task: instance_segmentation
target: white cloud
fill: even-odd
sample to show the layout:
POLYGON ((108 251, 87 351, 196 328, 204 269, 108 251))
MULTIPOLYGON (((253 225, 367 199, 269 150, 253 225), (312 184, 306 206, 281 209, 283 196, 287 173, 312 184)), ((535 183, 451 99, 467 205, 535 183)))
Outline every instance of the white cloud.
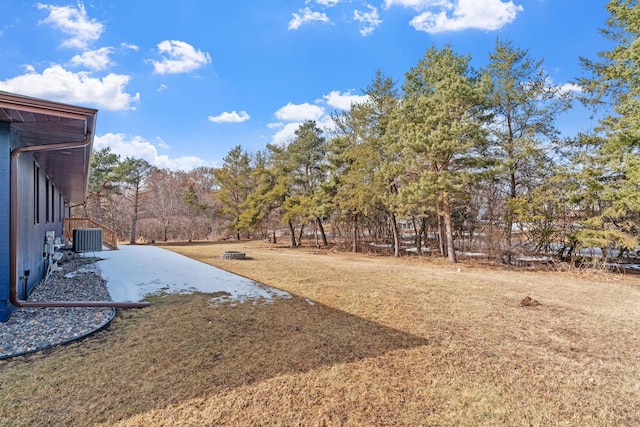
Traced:
POLYGON ((345 110, 350 109, 352 104, 357 103, 364 103, 369 99, 367 95, 359 95, 351 94, 350 89, 349 91, 342 93, 338 91, 332 91, 328 94, 323 96, 323 98, 329 106, 340 109, 345 110))
MULTIPOLYGON (((120 155, 122 159, 129 157, 140 158, 159 168, 188 171, 201 166, 209 166, 207 162, 202 159, 195 156, 186 156, 175 158, 171 158, 166 155, 160 155, 156 147, 150 142, 140 136, 129 136, 119 133, 108 133, 101 136, 95 136, 94 141, 94 147, 97 151, 108 146, 113 153, 120 155)), ((163 148, 167 144, 159 138, 159 147, 163 148)))
POLYGON ((334 121, 331 115, 327 114, 323 116, 322 116, 316 123, 319 128, 326 132, 331 131, 336 129, 336 126, 334 121))
POLYGON ((402 7, 409 8, 420 11, 425 10, 432 7, 437 7, 452 8, 454 0, 448 1, 450 0, 385 0, 383 6, 383 7, 387 9, 393 6, 398 6, 402 7))
POLYGON ((121 110, 136 109, 132 104, 139 101, 139 93, 132 95, 125 91, 131 76, 111 73, 102 78, 94 78, 87 72, 71 72, 58 65, 53 65, 39 74, 31 67, 27 67, 27 73, 0 82, 0 90, 69 103, 94 105, 109 110, 121 110))
POLYGON ((168 149, 170 148, 168 144, 160 137, 156 137, 157 142, 157 146, 160 148, 164 149, 168 149))
MULTIPOLYGON (((361 0, 362 7, 353 9, 351 22, 357 23, 361 36, 370 36, 383 23, 379 8, 386 12, 393 7, 414 10, 414 15, 409 24, 416 30, 431 33, 451 32, 472 29, 491 31, 497 30, 514 21, 519 13, 524 10, 523 6, 515 4, 516 0, 383 0, 380 7, 372 5, 366 0, 361 0)), ((289 30, 296 30, 304 25, 316 22, 333 24, 333 19, 342 20, 348 19, 343 11, 337 11, 335 15, 313 10, 308 6, 292 14, 292 18, 288 24, 289 30)), ((322 8, 329 13, 335 5, 348 2, 341 0, 305 0, 306 4, 316 8, 322 8)))
POLYGON ((289 144, 295 137, 295 132, 300 126, 303 122, 292 122, 285 125, 277 132, 272 136, 271 143, 278 146, 283 147, 289 144))
MULTIPOLYGON (((276 111, 275 116, 279 119, 289 123, 278 122, 266 124, 269 129, 280 129, 272 136, 271 143, 281 146, 285 146, 295 138, 295 131, 307 120, 315 121, 318 128, 325 130, 335 129, 335 124, 330 114, 326 114, 323 107, 307 103, 299 104, 290 103, 276 111)), ((333 99, 339 99, 339 94, 333 99)))
POLYGON ((565 83, 558 86, 550 76, 545 76, 545 85, 548 90, 554 92, 558 95, 563 95, 569 93, 580 93, 584 91, 583 87, 574 83, 565 83))
POLYGON ((243 122, 250 119, 250 117, 246 111, 242 111, 238 114, 234 109, 232 112, 224 112, 216 116, 208 116, 208 120, 215 123, 238 123, 243 122))
POLYGON ((95 50, 86 51, 79 55, 72 56, 71 65, 78 67, 85 67, 96 71, 105 69, 111 65, 110 55, 113 53, 113 48, 109 47, 105 47, 95 50))
MULTIPOLYGON (((272 137, 271 142, 272 144, 280 146, 286 146, 296 137, 295 132, 304 122, 304 120, 287 123, 283 125, 272 137)), ((324 131, 328 131, 334 129, 336 127, 330 115, 326 114, 316 120, 316 126, 324 131)))
POLYGON ((121 43, 120 46, 125 49, 129 49, 131 50, 138 51, 139 49, 140 48, 136 45, 125 43, 121 43))
POLYGON ((312 11, 309 7, 299 10, 299 13, 292 13, 293 17, 288 25, 288 30, 296 30, 302 25, 307 23, 316 22, 320 22, 329 23, 330 21, 328 17, 325 13, 317 12, 312 11))
POLYGON ((373 33, 373 31, 383 22, 379 17, 377 9, 369 4, 365 3, 365 6, 369 7, 369 12, 360 12, 358 9, 354 10, 354 19, 362 25, 360 29, 360 34, 363 36, 367 36, 373 33))
POLYGON ((113 153, 120 155, 123 158, 130 157, 141 158, 155 165, 156 160, 159 155, 156 147, 150 142, 140 136, 130 136, 119 133, 108 133, 101 136, 96 135, 94 139, 94 149, 98 151, 104 148, 109 147, 113 153))
POLYGON ((45 9, 49 11, 49 15, 44 19, 39 22, 41 23, 48 24, 71 37, 63 42, 61 46, 83 49, 93 42, 99 39, 101 34, 104 30, 104 25, 94 19, 89 19, 86 13, 83 3, 78 2, 77 7, 67 6, 60 6, 37 3, 38 9, 45 9))
POLYGON ((468 29, 477 29, 490 31, 497 30, 514 20, 519 12, 524 10, 522 6, 516 5, 512 1, 496 0, 385 0, 383 7, 388 8, 395 6, 409 8, 422 12, 409 22, 416 30, 431 33, 438 33, 452 31, 460 31, 468 29))
POLYGON ((157 90, 155 91, 157 92, 161 92, 167 89, 169 87, 165 84, 160 84, 157 90))
POLYGON ((564 94, 565 93, 571 92, 575 93, 579 93, 583 92, 583 87, 579 85, 577 85, 573 83, 566 83, 564 84, 559 86, 559 92, 564 94))
POLYGON ((477 29, 490 31, 497 30, 514 20, 519 12, 523 10, 523 6, 516 6, 512 1, 504 2, 501 0, 459 0, 453 7, 448 10, 442 10, 438 13, 427 11, 413 18, 409 23, 417 30, 429 33, 438 33, 452 31, 460 31, 468 29, 477 29))
POLYGON ((296 104, 289 103, 283 107, 282 107, 275 112, 275 116, 280 120, 289 121, 317 120, 325 113, 324 108, 316 105, 308 104, 310 103, 296 104))
POLYGON ((159 168, 174 170, 189 171, 196 168, 204 166, 210 166, 208 162, 196 156, 184 156, 175 158, 171 158, 165 155, 159 155, 152 164, 159 168))
POLYGON ((158 74, 174 74, 190 72, 203 66, 211 62, 211 56, 207 53, 196 49, 186 42, 175 40, 165 40, 157 45, 158 49, 161 54, 165 54, 168 56, 163 56, 161 61, 152 61, 154 66, 154 72, 158 74))

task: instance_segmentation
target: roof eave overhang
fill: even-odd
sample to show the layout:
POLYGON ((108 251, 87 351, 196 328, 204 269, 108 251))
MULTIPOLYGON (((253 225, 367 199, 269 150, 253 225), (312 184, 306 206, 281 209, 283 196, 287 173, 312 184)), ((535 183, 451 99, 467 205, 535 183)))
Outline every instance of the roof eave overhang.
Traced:
POLYGON ((98 110, 29 97, 0 91, 0 122, 9 122, 18 139, 19 147, 50 147, 45 150, 34 150, 34 156, 39 165, 68 201, 73 204, 83 203, 86 198, 88 187, 88 179, 96 120, 98 110), (56 149, 58 144, 61 149, 56 149))

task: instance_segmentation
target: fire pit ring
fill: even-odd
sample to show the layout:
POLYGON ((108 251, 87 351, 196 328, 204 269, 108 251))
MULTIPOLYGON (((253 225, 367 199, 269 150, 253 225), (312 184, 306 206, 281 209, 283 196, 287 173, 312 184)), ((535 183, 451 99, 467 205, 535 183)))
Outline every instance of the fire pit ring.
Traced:
POLYGON ((226 251, 222 253, 221 258, 222 259, 226 259, 241 260, 246 259, 246 257, 245 252, 235 251, 226 251))

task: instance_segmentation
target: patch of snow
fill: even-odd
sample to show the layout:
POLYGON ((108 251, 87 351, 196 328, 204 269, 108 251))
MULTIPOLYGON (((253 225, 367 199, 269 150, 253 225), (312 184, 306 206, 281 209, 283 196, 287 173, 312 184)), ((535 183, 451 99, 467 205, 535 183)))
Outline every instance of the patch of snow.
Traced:
POLYGON ((394 246, 391 244, 380 244, 372 242, 371 244, 370 242, 370 246, 381 248, 391 248, 394 246))
POLYGON ((456 251, 456 254, 461 255, 463 255, 469 257, 486 257, 487 255, 486 253, 472 252, 466 252, 456 251))
MULTIPOLYGON (((404 249, 407 252, 416 253, 418 252, 418 248, 416 247, 412 247, 404 249)), ((426 247, 422 247, 422 252, 425 253, 429 252, 430 250, 430 249, 426 247)))
POLYGON ((113 301, 140 301, 148 296, 161 293, 214 293, 225 292, 226 301, 239 303, 249 300, 260 300, 269 301, 275 298, 292 298, 287 292, 265 286, 251 280, 187 257, 155 246, 137 245, 121 245, 118 250, 101 252, 102 259, 97 263, 103 277, 107 282, 107 287, 113 301))
POLYGON ((95 264, 88 264, 74 271, 68 273, 64 275, 64 277, 70 279, 83 274, 87 272, 92 272, 97 271, 97 268, 95 264))
POLYGON ((552 260, 552 258, 547 256, 514 256, 512 259, 523 262, 548 262, 552 260))
POLYGON ((636 270, 640 269, 640 265, 638 264, 626 264, 610 263, 605 264, 609 267, 616 268, 620 268, 636 270))

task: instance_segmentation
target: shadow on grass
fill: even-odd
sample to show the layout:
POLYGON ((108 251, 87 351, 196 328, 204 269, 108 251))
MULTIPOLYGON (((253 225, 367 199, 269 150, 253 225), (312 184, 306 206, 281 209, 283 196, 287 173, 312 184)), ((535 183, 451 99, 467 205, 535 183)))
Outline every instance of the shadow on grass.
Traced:
POLYGON ((258 382, 281 375, 305 372, 328 365, 352 362, 365 358, 375 357, 394 350, 412 348, 426 344, 425 340, 296 296, 290 299, 277 299, 270 303, 248 301, 241 304, 212 305, 212 294, 158 296, 149 309, 120 312, 110 328, 83 342, 38 355, 19 358, 0 366, 3 381, 1 390, 0 421, 13 425, 82 425, 126 419, 136 414, 177 404, 187 400, 258 382))

